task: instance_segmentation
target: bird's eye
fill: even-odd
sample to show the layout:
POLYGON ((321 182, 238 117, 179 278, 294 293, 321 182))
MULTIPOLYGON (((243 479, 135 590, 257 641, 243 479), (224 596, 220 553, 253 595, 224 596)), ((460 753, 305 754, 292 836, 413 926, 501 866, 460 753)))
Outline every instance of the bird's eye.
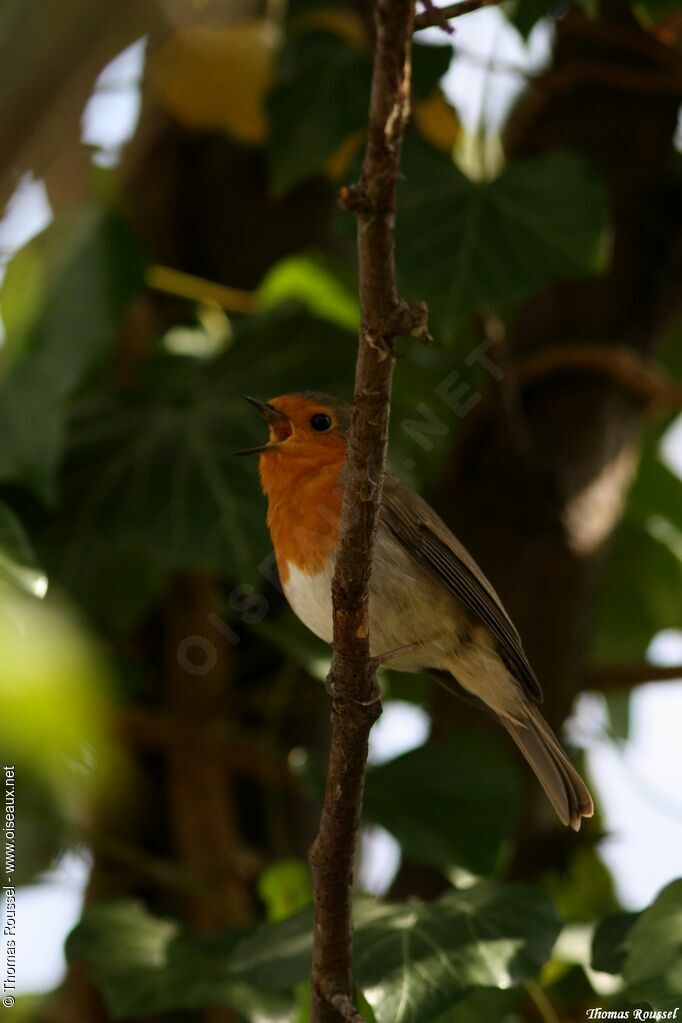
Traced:
POLYGON ((332 420, 327 414, 321 413, 316 413, 309 420, 311 428, 317 432, 326 432, 332 427, 332 420))

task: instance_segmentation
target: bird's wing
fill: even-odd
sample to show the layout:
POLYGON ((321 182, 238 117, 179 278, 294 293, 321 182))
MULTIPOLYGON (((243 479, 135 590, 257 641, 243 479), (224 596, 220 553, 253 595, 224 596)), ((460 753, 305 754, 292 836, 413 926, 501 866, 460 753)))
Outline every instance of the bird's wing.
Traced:
POLYGON ((536 701, 542 701, 541 688, 524 652, 520 637, 494 588, 469 553, 423 499, 394 476, 387 474, 384 485, 381 515, 381 520, 407 553, 424 569, 444 584, 469 612, 489 629, 497 641, 502 659, 529 696, 536 701))

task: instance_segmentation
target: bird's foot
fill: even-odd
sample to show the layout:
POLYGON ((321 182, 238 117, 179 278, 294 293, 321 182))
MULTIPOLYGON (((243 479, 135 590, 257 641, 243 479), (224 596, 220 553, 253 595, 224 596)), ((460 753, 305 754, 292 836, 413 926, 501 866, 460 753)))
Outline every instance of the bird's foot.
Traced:
MULTIPOLYGON (((353 697, 345 697, 344 699, 361 707, 369 707, 380 702, 381 695, 377 686, 375 693, 369 700, 360 700, 353 697)), ((331 670, 327 675, 324 684, 327 693, 333 701, 339 698, 332 679, 331 670)))
POLYGON ((421 641, 415 641, 374 656, 371 659, 371 664, 374 670, 404 654, 417 648, 421 645, 421 641))

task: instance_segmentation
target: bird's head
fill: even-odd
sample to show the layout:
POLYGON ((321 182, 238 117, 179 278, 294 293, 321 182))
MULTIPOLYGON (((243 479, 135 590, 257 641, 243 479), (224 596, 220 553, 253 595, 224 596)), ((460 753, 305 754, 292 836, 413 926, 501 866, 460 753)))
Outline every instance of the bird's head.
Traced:
POLYGON ((245 396, 245 400, 256 409, 268 425, 269 435, 267 443, 242 451, 237 454, 260 454, 262 466, 264 461, 274 455, 326 463, 344 460, 347 433, 350 423, 351 406, 342 400, 329 395, 312 392, 305 392, 280 396, 267 401, 245 396))

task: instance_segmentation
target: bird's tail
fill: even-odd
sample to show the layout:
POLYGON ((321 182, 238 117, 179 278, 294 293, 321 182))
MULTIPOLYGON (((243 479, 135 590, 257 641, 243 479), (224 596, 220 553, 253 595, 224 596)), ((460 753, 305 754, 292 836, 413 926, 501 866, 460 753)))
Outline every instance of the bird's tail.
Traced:
POLYGON ((592 816, 594 808, 592 799, 587 787, 561 747, 556 737, 536 706, 528 702, 522 722, 502 717, 501 721, 523 754, 536 775, 562 822, 578 832, 582 818, 592 816))

